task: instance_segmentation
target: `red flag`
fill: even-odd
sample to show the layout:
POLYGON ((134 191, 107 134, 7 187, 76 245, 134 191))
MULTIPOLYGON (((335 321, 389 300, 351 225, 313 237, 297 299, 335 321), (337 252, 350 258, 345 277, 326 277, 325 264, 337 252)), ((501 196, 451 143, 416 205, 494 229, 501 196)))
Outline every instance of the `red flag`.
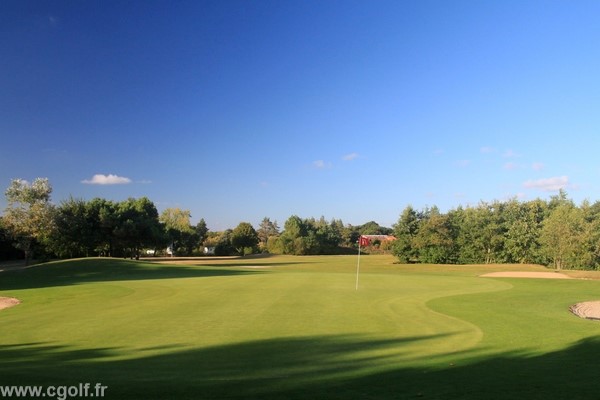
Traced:
POLYGON ((359 246, 363 247, 371 245, 370 244, 370 242, 369 238, 361 235, 359 239, 359 246))

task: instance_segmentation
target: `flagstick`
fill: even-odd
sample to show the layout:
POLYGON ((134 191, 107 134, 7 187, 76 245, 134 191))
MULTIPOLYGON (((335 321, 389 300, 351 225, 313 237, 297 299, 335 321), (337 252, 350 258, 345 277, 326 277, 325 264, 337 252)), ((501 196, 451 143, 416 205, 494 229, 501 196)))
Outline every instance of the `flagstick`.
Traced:
POLYGON ((359 238, 358 255, 357 269, 356 276, 356 287, 355 289, 357 292, 358 288, 359 277, 360 261, 361 247, 360 243, 360 239, 359 238))

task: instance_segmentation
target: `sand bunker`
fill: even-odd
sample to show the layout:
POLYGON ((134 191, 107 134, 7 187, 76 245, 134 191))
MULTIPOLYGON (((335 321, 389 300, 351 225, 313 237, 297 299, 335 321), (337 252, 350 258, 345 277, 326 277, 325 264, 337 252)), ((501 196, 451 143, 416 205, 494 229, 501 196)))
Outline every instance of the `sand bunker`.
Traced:
POLYGON ((19 299, 7 297, 0 297, 0 310, 12 307, 17 305, 21 303, 19 299))
POLYGON ((500 277, 523 278, 532 278, 555 279, 574 279, 564 274, 556 272, 530 272, 510 271, 505 272, 496 272, 479 275, 482 277, 500 277))
POLYGON ((582 318, 596 320, 600 320, 600 301, 591 301, 585 302, 578 303, 570 307, 570 311, 574 314, 582 318))

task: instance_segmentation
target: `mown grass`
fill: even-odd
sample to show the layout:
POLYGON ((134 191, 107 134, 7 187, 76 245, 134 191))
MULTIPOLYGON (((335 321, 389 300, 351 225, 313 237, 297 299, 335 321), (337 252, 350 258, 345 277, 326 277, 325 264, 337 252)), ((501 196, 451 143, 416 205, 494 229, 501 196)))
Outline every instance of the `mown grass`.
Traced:
POLYGON ((480 278, 481 273, 503 270, 545 270, 539 266, 470 266, 398 265, 388 256, 362 256, 359 291, 355 290, 356 256, 290 257, 190 259, 178 265, 106 259, 86 259, 44 264, 27 270, 0 273, 0 296, 15 296, 24 302, 20 305, 0 312, 0 385, 74 385, 80 382, 108 384, 106 398, 273 399, 405 399, 416 398, 447 399, 594 399, 599 388, 594 371, 600 355, 600 323, 576 318, 567 309, 575 302, 600 298, 600 281, 480 278))

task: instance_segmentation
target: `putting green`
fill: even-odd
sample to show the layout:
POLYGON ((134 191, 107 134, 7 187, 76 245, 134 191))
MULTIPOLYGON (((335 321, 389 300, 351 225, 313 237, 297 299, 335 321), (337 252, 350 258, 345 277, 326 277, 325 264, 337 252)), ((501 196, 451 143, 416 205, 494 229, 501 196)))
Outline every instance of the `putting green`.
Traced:
MULTIPOLYGON (((512 398, 512 392, 495 388, 498 377, 517 371, 532 381, 531 370, 504 366, 533 361, 544 366, 544 375, 560 370, 564 377, 565 362, 579 355, 578 346, 586 342, 586 353, 600 353, 591 339, 600 333, 600 324, 576 318, 568 312, 569 304, 600 297, 600 282, 572 280, 559 281, 482 278, 476 277, 487 267, 399 266, 389 257, 371 256, 362 258, 359 290, 354 290, 356 257, 282 257, 191 261, 186 265, 167 265, 107 259, 89 259, 60 262, 0 275, 0 296, 20 298, 21 305, 0 311, 0 374, 2 385, 74 385, 80 382, 107 384, 106 398, 398 398, 420 396, 464 398, 512 398), (540 362, 550 356, 563 362, 540 362)), ((543 381, 546 399, 561 393, 551 379, 543 381)), ((534 385, 519 389, 530 395, 541 391, 534 385)), ((571 399, 588 392, 581 389, 571 399)))

